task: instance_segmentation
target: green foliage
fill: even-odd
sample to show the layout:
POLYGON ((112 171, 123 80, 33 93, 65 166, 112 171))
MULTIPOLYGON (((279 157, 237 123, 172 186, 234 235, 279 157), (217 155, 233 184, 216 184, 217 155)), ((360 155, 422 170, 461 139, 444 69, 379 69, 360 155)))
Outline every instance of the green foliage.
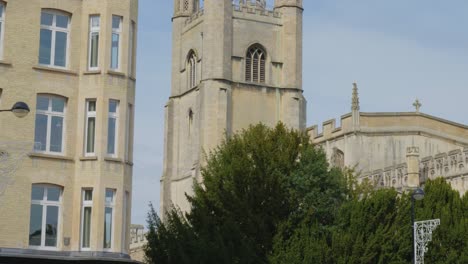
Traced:
MULTIPOLYGON (((294 230, 294 234, 287 240, 275 241, 275 246, 271 263, 410 263, 412 256, 411 197, 409 194, 398 194, 393 188, 368 192, 360 196, 352 190, 349 199, 342 204, 333 223, 326 228, 324 233, 315 225, 302 225, 294 230)), ((426 182, 424 199, 415 203, 417 221, 439 218, 442 222, 433 234, 433 240, 428 246, 428 252, 425 256, 426 262, 439 264, 460 263, 468 263, 468 213, 467 194, 462 198, 458 192, 454 190, 442 178, 426 182)), ((364 191, 368 187, 356 186, 364 191)))
POLYGON ((440 218, 441 224, 436 230, 433 236, 433 242, 428 246, 429 251, 426 255, 426 259, 431 263, 468 263, 468 195, 461 198, 459 193, 451 188, 449 184, 445 182, 441 177, 433 181, 429 181, 425 187, 425 196, 417 210, 418 214, 418 220, 431 219, 440 218))
MULTIPOLYGON (((412 256, 411 198, 409 194, 401 194, 392 189, 375 190, 369 182, 359 183, 353 169, 330 168, 323 151, 311 145, 306 135, 286 128, 281 124, 273 128, 257 125, 227 139, 209 155, 206 166, 202 169, 203 185, 195 184, 193 197, 187 197, 193 209, 184 215, 176 209, 170 210, 161 223, 151 204, 148 216, 149 232, 147 236, 148 244, 145 250, 148 263, 168 264, 203 263, 273 263, 277 264, 322 263, 373 263, 410 263, 412 256)), ((442 179, 426 182, 424 200, 415 202, 416 220, 441 218, 441 224, 433 234, 433 242, 429 244, 426 259, 428 263, 468 263, 468 195, 462 197, 442 179)))
POLYGON ((144 249, 146 257, 146 261, 149 263, 191 263, 190 259, 194 253, 195 248, 193 242, 196 242, 196 237, 192 229, 178 211, 174 210, 167 214, 165 224, 162 223, 155 211, 152 204, 150 204, 150 210, 147 217, 148 227, 148 232, 146 236, 148 242, 144 249), (164 244, 164 248, 160 246, 164 244))
POLYGON ((195 185, 194 196, 188 198, 192 206, 191 212, 183 216, 174 209, 166 216, 163 224, 151 210, 148 221, 150 227, 149 242, 146 253, 150 263, 266 263, 272 251, 274 237, 280 231, 286 233, 291 232, 300 222, 315 221, 322 226, 328 225, 335 218, 335 213, 327 208, 338 206, 345 197, 345 183, 339 170, 329 170, 325 154, 311 145, 306 134, 287 129, 284 125, 280 124, 273 129, 262 125, 256 125, 226 140, 210 154, 206 166, 202 169, 203 185, 195 185))

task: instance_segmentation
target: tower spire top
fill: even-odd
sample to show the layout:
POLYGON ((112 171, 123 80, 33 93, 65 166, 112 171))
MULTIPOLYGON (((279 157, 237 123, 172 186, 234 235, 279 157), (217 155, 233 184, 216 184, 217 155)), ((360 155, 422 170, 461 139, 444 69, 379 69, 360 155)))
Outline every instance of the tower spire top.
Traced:
POLYGON ((354 111, 358 111, 360 110, 360 106, 358 90, 357 83, 355 82, 354 81, 353 86, 352 101, 352 105, 351 110, 354 111))

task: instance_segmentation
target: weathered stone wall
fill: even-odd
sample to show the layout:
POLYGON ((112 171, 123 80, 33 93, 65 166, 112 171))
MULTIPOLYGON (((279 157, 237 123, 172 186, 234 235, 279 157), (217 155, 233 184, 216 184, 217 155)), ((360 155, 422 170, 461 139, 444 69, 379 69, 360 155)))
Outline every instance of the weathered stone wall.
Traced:
POLYGON ((362 179, 368 178, 379 187, 394 187, 400 189, 413 184, 408 181, 408 156, 407 149, 415 147, 418 151, 418 159, 420 170, 419 183, 424 184, 425 180, 442 176, 448 180, 454 188, 464 194, 468 188, 466 165, 466 151, 468 144, 468 127, 466 126, 417 112, 412 113, 359 113, 359 125, 355 125, 352 114, 344 115, 341 120, 341 127, 335 127, 335 119, 323 123, 322 133, 318 133, 317 125, 308 129, 312 142, 324 149, 330 161, 335 159, 334 155, 340 150, 344 155, 344 165, 350 167, 356 166, 357 172, 361 174, 362 179))
POLYGON ((292 128, 305 129, 305 100, 302 94, 302 6, 280 3, 274 10, 266 8, 262 2, 242 1, 223 0, 205 0, 203 10, 195 8, 194 12, 186 13, 175 10, 173 21, 173 57, 171 97, 166 107, 165 146, 161 198, 161 208, 174 204, 185 211, 190 209, 184 194, 191 194, 193 180, 200 181, 200 168, 204 163, 205 154, 217 146, 226 136, 256 123, 262 122, 269 125, 275 125, 279 120, 292 128), (263 48, 266 53, 264 83, 245 82, 246 55, 249 47, 255 43, 263 48), (192 50, 197 56, 196 87, 188 87, 187 56, 192 50))
POLYGON ((0 88, 3 89, 0 108, 9 108, 15 101, 25 101, 31 108, 30 114, 21 120, 8 113, 1 113, 0 118, 0 141, 13 141, 29 142, 31 151, 34 140, 36 99, 38 94, 51 94, 66 97, 63 154, 56 155, 31 152, 15 175, 14 181, 0 198, 2 203, 0 207, 0 248, 12 248, 25 249, 29 247, 28 243, 32 184, 38 183, 58 185, 63 188, 61 207, 59 214, 58 251, 80 251, 81 188, 93 188, 93 204, 91 224, 91 244, 90 251, 103 251, 104 196, 106 188, 116 189, 113 225, 114 242, 110 252, 127 254, 131 205, 132 181, 132 142, 126 156, 125 138, 134 128, 126 129, 128 119, 127 108, 128 104, 135 105, 135 76, 129 68, 129 29, 131 21, 138 22, 138 0, 59 0, 6 0, 5 43, 4 57, 0 62, 0 88), (71 17, 68 48, 67 67, 60 69, 38 65, 41 8, 57 10, 68 13, 71 17), (95 157, 84 157, 85 106, 86 99, 96 99, 97 104, 95 157), (99 70, 88 72, 88 54, 89 16, 99 14, 101 18, 99 49, 99 70), (116 72, 109 69, 111 37, 111 25, 112 15, 119 15, 123 17, 121 40, 121 70, 116 72), (119 100, 117 142, 117 157, 107 157, 107 120, 109 99, 119 100), (130 195, 125 213, 123 211, 124 197, 126 192, 130 195), (127 225, 123 226, 125 218, 127 225))

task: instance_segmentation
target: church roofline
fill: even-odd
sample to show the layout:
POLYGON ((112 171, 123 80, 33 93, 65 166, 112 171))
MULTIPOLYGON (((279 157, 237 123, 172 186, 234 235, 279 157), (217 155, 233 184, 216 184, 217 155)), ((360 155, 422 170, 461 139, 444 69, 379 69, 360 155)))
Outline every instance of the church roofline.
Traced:
POLYGON ((334 140, 343 136, 355 133, 376 135, 395 134, 416 134, 420 135, 424 134, 457 142, 461 145, 468 147, 468 126, 458 123, 419 112, 370 112, 366 113, 360 112, 361 124, 357 127, 353 126, 353 117, 351 113, 346 114, 341 117, 341 127, 336 127, 336 119, 328 120, 322 123, 322 130, 319 134, 319 126, 315 125, 307 128, 307 133, 310 135, 312 142, 319 144, 330 140, 334 140))
POLYGON ((384 117, 390 117, 395 116, 393 117, 400 116, 420 116, 435 120, 444 123, 459 127, 464 129, 468 129, 468 125, 466 125, 452 121, 427 114, 419 112, 360 112, 360 116, 366 117, 365 116, 373 117, 377 116, 384 117))
MULTIPOLYGON (((445 119, 441 118, 431 115, 419 112, 364 112, 360 112, 360 116, 363 117, 387 117, 410 116, 416 116, 414 117, 420 116, 444 123, 462 128, 468 130, 468 125, 466 125, 445 119)), ((334 119, 330 119, 325 121, 321 124, 324 126, 329 124, 334 123, 337 121, 334 119)), ((352 113, 348 113, 341 116, 341 120, 351 117, 352 113)), ((314 125, 307 127, 307 131, 312 130, 318 127, 318 125, 314 125)))

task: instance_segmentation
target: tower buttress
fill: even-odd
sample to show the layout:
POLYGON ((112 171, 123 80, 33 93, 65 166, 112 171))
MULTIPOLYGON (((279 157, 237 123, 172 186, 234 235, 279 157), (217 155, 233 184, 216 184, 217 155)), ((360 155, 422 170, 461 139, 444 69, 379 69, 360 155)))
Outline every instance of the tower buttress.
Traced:
POLYGON ((203 30, 204 42, 204 54, 205 58, 204 63, 204 71, 203 73, 204 79, 231 79, 232 66, 231 62, 233 38, 233 8, 231 0, 205 0, 204 5, 204 26, 203 30))
POLYGON ((295 88, 302 89, 302 25, 303 13, 302 0, 275 0, 275 10, 281 13, 283 21, 282 33, 282 48, 283 70, 282 79, 283 81, 282 86, 289 88, 295 88))

